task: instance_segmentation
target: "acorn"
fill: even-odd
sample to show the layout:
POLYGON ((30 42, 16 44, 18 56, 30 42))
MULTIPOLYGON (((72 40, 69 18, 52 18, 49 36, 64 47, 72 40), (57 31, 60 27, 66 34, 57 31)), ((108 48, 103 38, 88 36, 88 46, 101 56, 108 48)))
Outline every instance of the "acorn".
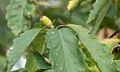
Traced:
POLYGON ((47 16, 42 16, 41 15, 40 20, 44 26, 46 26, 48 28, 52 28, 53 27, 52 22, 47 16))
POLYGON ((79 1, 77 0, 70 0, 68 4, 67 9, 68 11, 72 11, 77 5, 79 1))

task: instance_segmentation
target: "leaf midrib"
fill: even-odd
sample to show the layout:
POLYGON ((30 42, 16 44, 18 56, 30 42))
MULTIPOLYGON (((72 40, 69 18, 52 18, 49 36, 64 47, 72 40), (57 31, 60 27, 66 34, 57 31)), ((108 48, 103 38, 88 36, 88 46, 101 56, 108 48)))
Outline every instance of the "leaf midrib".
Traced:
POLYGON ((65 49, 64 43, 65 42, 61 39, 63 39, 62 36, 61 32, 58 30, 60 38, 62 38, 59 40, 61 40, 63 50, 65 62, 66 67, 68 72, 69 72, 69 69, 68 68, 66 59, 68 59, 66 57, 64 47, 65 49))

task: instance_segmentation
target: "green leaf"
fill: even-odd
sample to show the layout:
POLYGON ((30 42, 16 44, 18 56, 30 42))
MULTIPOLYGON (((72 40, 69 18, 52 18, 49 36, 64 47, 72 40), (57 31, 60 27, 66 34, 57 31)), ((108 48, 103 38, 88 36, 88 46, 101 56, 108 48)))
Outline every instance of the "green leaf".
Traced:
POLYGON ((38 70, 42 70, 45 69, 43 70, 50 69, 50 64, 47 63, 42 55, 41 55, 36 51, 32 52, 31 52, 27 58, 26 69, 27 67, 28 72, 34 72, 38 70))
POLYGON ((35 72, 37 70, 37 66, 35 62, 31 53, 26 57, 27 61, 25 67, 26 68, 28 72, 35 72))
POLYGON ((105 3, 106 5, 107 0, 96 0, 96 1, 93 5, 93 7, 94 9, 90 11, 89 17, 87 21, 87 23, 89 23, 93 21, 94 19, 95 21, 95 18, 99 15, 99 11, 103 8, 101 7, 104 7, 105 3))
POLYGON ((29 0, 11 0, 10 4, 8 5, 6 19, 7 17, 8 23, 8 27, 10 27, 11 28, 13 33, 16 35, 18 35, 20 33, 25 31, 29 29, 31 25, 30 26, 30 21, 24 16, 26 16, 32 12, 34 8, 33 4, 30 3, 29 0))
POLYGON ((48 64, 42 55, 41 55, 36 51, 35 50, 32 54, 34 59, 35 59, 37 65, 38 63, 38 69, 50 69, 50 64, 48 64))
POLYGON ((0 71, 2 71, 3 72, 6 65, 6 57, 5 56, 1 56, 0 54, 0 71))
POLYGON ((114 22, 118 25, 116 26, 120 26, 119 24, 120 22, 120 0, 114 0, 115 2, 114 6, 115 4, 115 10, 114 10, 116 13, 115 18, 116 16, 116 20, 115 21, 117 22, 114 22))
POLYGON ((116 12, 118 19, 120 16, 120 0, 115 0, 115 4, 116 12))
POLYGON ((9 72, 12 67, 19 59, 23 54, 27 47, 29 47, 29 46, 31 43, 39 33, 41 29, 34 29, 27 31, 24 33, 19 36, 21 37, 19 37, 14 40, 13 49, 10 53, 8 57, 8 63, 7 70, 8 68, 7 72, 9 72))
POLYGON ((87 29, 86 29, 82 27, 77 25, 69 24, 68 27, 72 28, 77 34, 79 38, 79 39, 81 42, 87 49, 91 55, 91 56, 94 60, 99 68, 101 72, 118 72, 117 68, 116 67, 116 63, 115 65, 112 61, 112 55, 108 50, 109 48, 105 45, 100 43, 98 39, 93 35, 89 34, 88 33, 87 29))
POLYGON ((96 33, 98 30, 102 21, 103 20, 105 15, 106 15, 107 12, 110 7, 111 3, 112 5, 113 0, 95 0, 97 1, 93 4, 93 8, 95 9, 91 10, 91 11, 88 18, 87 23, 90 23, 95 24, 94 29, 92 33, 95 34, 96 34, 96 33))
POLYGON ((50 69, 52 70, 47 70, 43 72, 54 72, 54 70, 50 69))
POLYGON ((23 69, 19 69, 11 72, 27 72, 26 69, 22 68, 23 69))
POLYGON ((50 48, 50 60, 52 64, 52 70, 55 72, 85 72, 87 68, 86 65, 85 61, 84 63, 84 58, 82 53, 81 52, 80 50, 79 52, 78 44, 78 40, 76 38, 75 34, 72 30, 65 28, 63 28, 59 30, 53 29, 52 29, 47 32, 48 44, 49 47, 47 48, 50 48))
POLYGON ((85 59, 87 60, 85 60, 89 67, 89 70, 86 72, 99 72, 99 70, 96 64, 96 63, 91 56, 91 55, 84 45, 83 44, 79 42, 80 44, 80 48, 84 54, 85 55, 85 59))
POLYGON ((45 38, 46 30, 41 30, 41 31, 34 40, 31 45, 31 47, 32 47, 38 52, 41 54, 44 52, 46 42, 45 38))
POLYGON ((113 62, 117 64, 118 71, 120 72, 120 60, 116 60, 113 62))

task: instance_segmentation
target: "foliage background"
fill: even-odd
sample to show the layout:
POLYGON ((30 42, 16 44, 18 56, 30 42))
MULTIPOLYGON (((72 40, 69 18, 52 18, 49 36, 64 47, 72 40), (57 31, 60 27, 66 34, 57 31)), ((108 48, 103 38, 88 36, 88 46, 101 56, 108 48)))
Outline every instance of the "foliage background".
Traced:
MULTIPOLYGON (((58 24, 62 25, 71 23, 81 25, 84 27, 88 28, 91 32, 92 30, 95 25, 93 24, 91 24, 87 25, 86 21, 88 18, 90 11, 93 7, 92 6, 95 1, 96 0, 86 0, 77 8, 71 13, 73 14, 71 14, 68 12, 67 12, 66 8, 69 0, 45 0, 47 2, 48 1, 48 2, 50 5, 51 6, 47 6, 41 5, 40 8, 40 13, 41 15, 45 15, 49 17, 53 22, 54 20, 54 25, 57 26, 58 26, 58 24), (57 2, 55 1, 59 1, 58 4, 56 4, 57 2)), ((5 14, 6 16, 6 9, 7 5, 11 2, 8 0, 0 0, 0 55, 1 53, 0 60, 0 65, 2 69, 6 63, 6 57, 5 55, 8 48, 10 48, 13 42, 12 41, 14 37, 15 39, 15 37, 9 28, 8 28, 6 19, 5 14)), ((119 23, 118 25, 116 18, 117 18, 116 14, 117 15, 115 8, 115 6, 116 5, 112 4, 106 15, 103 20, 100 27, 99 28, 96 34, 97 36, 98 34, 98 38, 102 39, 106 38, 116 30, 119 28, 119 23)), ((39 21, 38 22, 38 17, 36 17, 34 22, 35 22, 36 26, 39 21)), ((43 0, 41 0, 41 1, 45 1, 43 0)))
POLYGON ((5 54, 6 56, 6 50, 11 46, 13 38, 14 38, 14 36, 10 30, 7 25, 7 21, 5 17, 6 12, 6 8, 9 3, 9 0, 0 0, 0 70, 6 63, 6 59, 5 54))

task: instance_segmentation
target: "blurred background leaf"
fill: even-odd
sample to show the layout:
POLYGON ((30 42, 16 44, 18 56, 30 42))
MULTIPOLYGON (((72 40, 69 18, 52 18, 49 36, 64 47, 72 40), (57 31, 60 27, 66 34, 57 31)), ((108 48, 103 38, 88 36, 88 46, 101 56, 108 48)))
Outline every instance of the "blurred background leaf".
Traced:
POLYGON ((6 10, 6 8, 9 2, 9 0, 0 0, 0 71, 5 67, 6 61, 6 57, 5 57, 7 49, 11 46, 12 42, 12 40, 14 36, 11 32, 9 28, 7 26, 7 22, 5 18, 6 10))

